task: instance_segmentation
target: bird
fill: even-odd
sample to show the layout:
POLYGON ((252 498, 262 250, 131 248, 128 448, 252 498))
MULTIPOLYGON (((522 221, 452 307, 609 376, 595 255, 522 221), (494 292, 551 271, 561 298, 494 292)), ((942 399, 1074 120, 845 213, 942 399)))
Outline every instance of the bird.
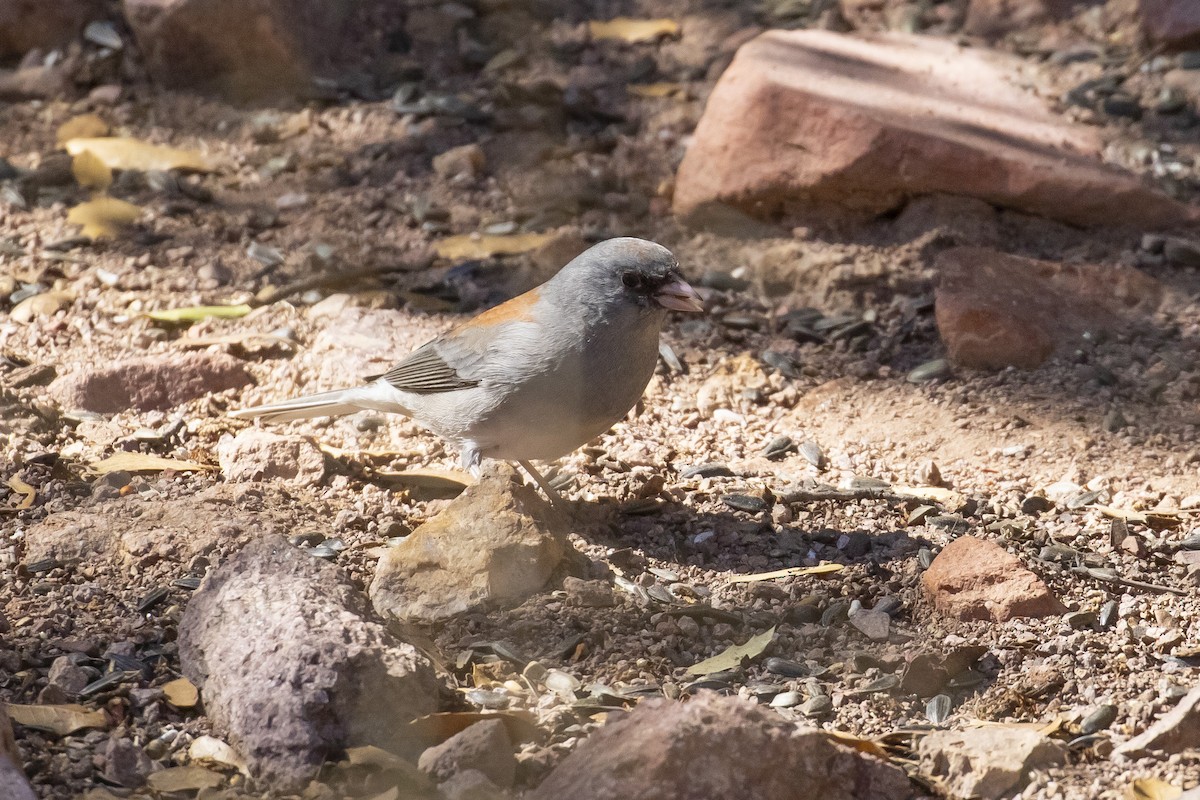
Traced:
POLYGON ((541 285, 489 309, 420 346, 385 373, 358 386, 237 410, 232 418, 286 421, 372 410, 403 415, 458 448, 462 467, 478 479, 483 458, 517 462, 553 501, 562 501, 530 461, 555 461, 608 430, 638 403, 654 372, 659 352, 659 339, 669 311, 703 312, 702 299, 684 278, 674 253, 660 244, 631 236, 602 240, 577 256, 541 285))

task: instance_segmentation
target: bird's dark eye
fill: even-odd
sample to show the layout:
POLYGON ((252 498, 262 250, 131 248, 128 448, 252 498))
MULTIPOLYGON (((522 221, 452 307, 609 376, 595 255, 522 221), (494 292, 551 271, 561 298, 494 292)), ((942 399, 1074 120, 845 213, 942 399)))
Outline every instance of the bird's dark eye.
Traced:
POLYGON ((625 287, 636 290, 642 288, 644 284, 644 280, 642 275, 635 271, 625 271, 622 275, 622 281, 625 287))

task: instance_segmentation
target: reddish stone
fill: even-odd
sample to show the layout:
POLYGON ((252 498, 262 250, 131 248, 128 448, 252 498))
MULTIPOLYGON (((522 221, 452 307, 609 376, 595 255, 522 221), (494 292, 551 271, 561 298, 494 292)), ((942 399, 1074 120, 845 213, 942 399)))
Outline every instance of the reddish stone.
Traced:
POLYGON ((1139 0, 1143 26, 1150 38, 1178 49, 1200 47, 1200 3, 1195 0, 1139 0))
POLYGON ((1025 568, 1020 560, 992 542, 971 536, 962 536, 945 547, 922 576, 922 587, 940 613, 963 620, 986 620, 1001 622, 1017 617, 1042 617, 1063 614, 1066 609, 1037 575, 1025 568))
POLYGON ((105 366, 94 366, 58 379, 49 388, 64 408, 85 410, 99 413, 114 413, 130 410, 167 410, 204 395, 244 386, 255 382, 242 362, 230 356, 216 353, 190 353, 182 355, 165 355, 131 360, 105 366))
POLYGON ((937 192, 966 196, 1079 225, 1126 225, 1156 228, 1200 220, 1200 211, 1145 186, 1134 174, 1100 163, 1101 141, 1095 131, 1063 120, 1026 86, 1025 66, 1011 56, 979 49, 966 49, 937 38, 896 34, 857 36, 807 30, 767 32, 743 46, 713 91, 677 175, 673 209, 684 216, 721 203, 762 218, 825 221, 866 218, 897 209, 909 198, 937 192))
POLYGON ((44 49, 58 47, 66 44, 79 35, 86 23, 103 16, 105 3, 101 0, 6 0, 0 3, 0 60, 18 58, 34 48, 44 49))
POLYGON ((1152 312, 1162 300, 1163 288, 1157 281, 1131 268, 1070 264, 1032 260, 981 248, 962 247, 942 252, 936 262, 939 275, 935 299, 937 327, 951 360, 962 366, 993 370, 1010 366, 1029 369, 1039 366, 1057 350, 1072 346, 1084 331, 1112 331, 1127 323, 1130 318, 1152 312))

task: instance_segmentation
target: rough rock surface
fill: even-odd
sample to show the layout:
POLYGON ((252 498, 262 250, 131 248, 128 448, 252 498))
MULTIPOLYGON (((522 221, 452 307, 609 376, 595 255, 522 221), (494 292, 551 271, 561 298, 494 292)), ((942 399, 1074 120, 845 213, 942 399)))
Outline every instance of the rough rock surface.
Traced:
POLYGON ((35 800, 36 794, 28 782, 20 764, 21 759, 14 740, 10 721, 3 705, 0 703, 0 800, 35 800))
POLYGON ((1152 39, 1176 48, 1200 47, 1200 4, 1192 0, 1140 0, 1139 5, 1142 16, 1143 26, 1152 39))
POLYGON ((1066 761, 1067 749, 1063 743, 1052 740, 1032 728, 998 727, 973 728, 961 731, 934 731, 923 737, 918 745, 918 753, 933 774, 944 777, 953 796, 996 800, 1009 796, 1027 782, 1030 770, 1062 764, 1066 761))
POLYGON ((108 365, 89 365, 87 370, 63 376, 51 384, 50 391, 64 408, 102 413, 115 413, 131 410, 142 411, 167 410, 201 396, 251 384, 253 379, 241 361, 221 353, 188 353, 177 355, 139 358, 108 365))
POLYGON ((268 536, 254 541, 210 575, 189 603, 178 630, 182 671, 201 689, 208 715, 247 759, 252 775, 279 791, 302 788, 328 757, 348 746, 375 745, 396 753, 409 746, 404 723, 435 709, 437 689, 432 666, 409 645, 395 640, 380 625, 365 618, 370 611, 365 597, 351 587, 339 570, 299 550, 280 537, 268 536))
POLYGON ((999 37, 1028 26, 1066 18, 1072 13, 1087 6, 1100 4, 1101 0, 970 0, 962 30, 967 34, 991 38, 999 37))
POLYGON ((963 620, 987 620, 1002 622, 1015 617, 1042 617, 1065 613, 1066 609, 1038 576, 1024 567, 1020 560, 992 542, 971 536, 962 536, 945 547, 922 576, 922 587, 941 613, 963 620))
POLYGON ((563 534, 565 520, 531 487, 517 484, 516 470, 506 465, 497 465, 431 520, 418 527, 402 544, 388 550, 380 560, 369 592, 376 609, 384 616, 416 621, 438 621, 473 609, 496 605, 515 605, 542 589, 572 549, 563 534))
POLYGON ((101 0, 7 0, 0 4, 0 60, 18 57, 35 48, 51 48, 64 45, 78 35, 86 23, 101 16, 105 5, 101 0))
POLYGON ((1117 747, 1114 754, 1134 758, 1139 758, 1153 751, 1164 751, 1168 754, 1200 748, 1200 687, 1193 689, 1180 700, 1178 704, 1141 734, 1117 747))
POLYGON ((1053 115, 1042 100, 1021 86, 1018 62, 998 53, 964 48, 930 37, 895 34, 863 37, 810 30, 767 32, 743 46, 714 89, 676 177, 674 210, 686 216, 713 204, 725 204, 764 218, 836 219, 869 217, 899 208, 907 198, 937 192, 965 196, 1079 225, 1167 226, 1200 219, 1200 212, 1144 186, 1134 175, 1100 164, 1101 143, 1094 132, 1053 115))
POLYGON ((300 436, 281 435, 250 428, 241 431, 235 436, 223 439, 217 446, 217 455, 223 473, 227 481, 252 481, 275 480, 295 486, 305 486, 318 483, 324 478, 326 471, 325 456, 311 439, 300 436))
POLYGON ((1161 301, 1164 289, 1157 281, 1132 268, 1057 263, 1023 258, 980 248, 957 248, 940 253, 936 263, 939 275, 935 301, 937 327, 951 360, 962 366, 990 369, 1007 367, 1036 368, 1055 352, 1070 348, 1084 332, 1113 331, 1133 316, 1151 314, 1161 301))
POLYGON ((421 754, 418 764, 419 768, 442 782, 449 780, 456 774, 471 769, 481 772, 494 784, 505 787, 513 785, 517 765, 512 743, 504 723, 498 720, 484 720, 471 725, 440 744, 427 749, 421 754))
POLYGON ((530 796, 531 800, 682 800, 694 798, 729 800, 751 797, 761 800, 850 800, 857 798, 896 800, 912 796, 910 784, 902 771, 875 758, 837 745, 817 729, 799 729, 760 707, 740 699, 703 692, 683 704, 656 699, 641 703, 626 717, 605 726, 577 747, 530 796))

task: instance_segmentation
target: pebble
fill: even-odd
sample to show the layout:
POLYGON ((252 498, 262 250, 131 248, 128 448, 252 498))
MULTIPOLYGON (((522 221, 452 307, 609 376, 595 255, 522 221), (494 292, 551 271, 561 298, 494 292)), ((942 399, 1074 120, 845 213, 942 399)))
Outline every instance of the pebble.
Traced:
POLYGON ((799 710, 804 716, 812 718, 822 716, 829 713, 833 710, 833 703, 830 697, 824 695, 811 697, 799 706, 799 710))

